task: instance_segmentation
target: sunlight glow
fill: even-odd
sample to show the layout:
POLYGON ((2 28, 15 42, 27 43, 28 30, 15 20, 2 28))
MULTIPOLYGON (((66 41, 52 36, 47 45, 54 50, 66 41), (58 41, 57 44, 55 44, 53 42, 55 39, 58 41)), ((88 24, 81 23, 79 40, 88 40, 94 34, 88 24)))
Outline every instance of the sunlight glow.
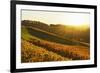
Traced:
POLYGON ((47 25, 52 24, 58 24, 69 25, 73 26, 88 25, 89 23, 89 18, 90 20, 89 15, 88 13, 76 13, 62 12, 58 12, 44 11, 36 11, 22 10, 22 20, 34 20, 43 22, 49 24, 47 25))

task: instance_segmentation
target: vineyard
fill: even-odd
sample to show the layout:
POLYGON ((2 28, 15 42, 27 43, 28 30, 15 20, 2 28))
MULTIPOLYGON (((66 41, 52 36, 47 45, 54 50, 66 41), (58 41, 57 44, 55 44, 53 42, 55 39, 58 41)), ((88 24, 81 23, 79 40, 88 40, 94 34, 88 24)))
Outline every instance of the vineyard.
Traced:
POLYGON ((22 63, 33 62, 42 62, 57 61, 63 61, 78 60, 86 60, 90 59, 90 53, 89 44, 81 42, 76 42, 69 39, 67 41, 66 39, 59 36, 57 36, 49 32, 39 29, 28 26, 22 25, 21 30, 21 61, 22 63))
POLYGON ((24 40, 22 40, 22 41, 21 45, 22 43, 21 49, 22 47, 21 52, 21 61, 22 63, 31 62, 39 62, 52 61, 65 61, 69 60, 69 59, 61 56, 57 54, 52 52, 53 51, 49 51, 41 47, 39 47, 35 45, 33 45, 33 44, 28 42, 24 40))
POLYGON ((40 40, 32 39, 28 42, 32 42, 31 43, 36 45, 39 46, 40 46, 48 50, 56 53, 64 57, 65 57, 69 58, 73 60, 84 60, 89 59, 89 51, 88 47, 80 46, 73 46, 75 45, 72 46, 60 44, 46 41, 41 40, 40 42, 40 40))

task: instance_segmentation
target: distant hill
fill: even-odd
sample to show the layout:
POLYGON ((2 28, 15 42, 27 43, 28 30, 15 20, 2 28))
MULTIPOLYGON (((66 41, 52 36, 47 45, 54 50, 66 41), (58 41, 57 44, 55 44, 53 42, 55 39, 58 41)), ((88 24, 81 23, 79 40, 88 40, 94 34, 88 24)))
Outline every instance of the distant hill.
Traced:
POLYGON ((75 40, 83 42, 90 43, 90 38, 89 40, 90 36, 90 31, 89 27, 88 27, 84 29, 82 28, 78 29, 75 27, 66 25, 56 24, 48 24, 38 21, 24 20, 22 21, 22 25, 26 26, 30 26, 43 30, 48 32, 53 33, 64 38, 75 40))

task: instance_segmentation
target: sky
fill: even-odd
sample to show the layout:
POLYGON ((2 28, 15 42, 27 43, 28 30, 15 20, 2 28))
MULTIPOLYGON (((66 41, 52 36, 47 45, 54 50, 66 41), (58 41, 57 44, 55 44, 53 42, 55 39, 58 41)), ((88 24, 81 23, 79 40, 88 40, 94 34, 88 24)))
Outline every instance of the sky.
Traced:
POLYGON ((91 14, 87 13, 81 13, 67 12, 60 12, 46 11, 36 11, 32 10, 34 11, 30 10, 22 10, 21 14, 22 18, 22 20, 32 20, 39 21, 49 24, 57 24, 70 25, 74 26, 85 25, 89 25, 90 19, 89 21, 90 17, 89 19, 90 16, 89 15, 91 14))

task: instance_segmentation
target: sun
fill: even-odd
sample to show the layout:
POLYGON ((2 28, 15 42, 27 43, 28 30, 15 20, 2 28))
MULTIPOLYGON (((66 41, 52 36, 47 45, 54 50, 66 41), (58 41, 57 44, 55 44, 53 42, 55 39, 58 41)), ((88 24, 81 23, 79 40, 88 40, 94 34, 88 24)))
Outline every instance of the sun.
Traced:
POLYGON ((77 16, 76 15, 68 17, 67 21, 66 22, 67 25, 76 26, 81 26, 89 24, 89 18, 84 16, 77 16))

